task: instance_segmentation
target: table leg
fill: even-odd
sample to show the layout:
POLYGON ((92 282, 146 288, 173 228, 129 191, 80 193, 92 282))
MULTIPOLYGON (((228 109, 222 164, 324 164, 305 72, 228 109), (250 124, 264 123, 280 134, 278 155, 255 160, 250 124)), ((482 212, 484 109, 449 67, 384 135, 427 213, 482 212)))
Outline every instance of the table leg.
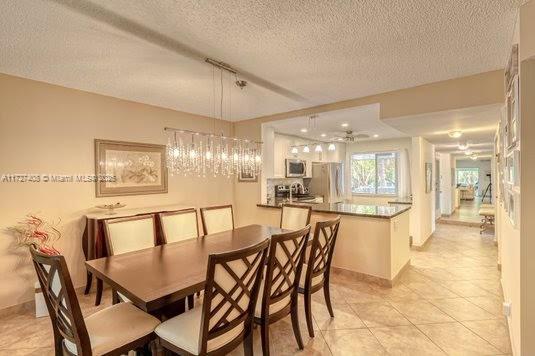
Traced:
POLYGON ((84 295, 87 295, 90 291, 92 284, 92 272, 91 274, 88 270, 87 272, 86 279, 86 284, 84 292, 84 295))
POLYGON ((100 305, 102 296, 103 287, 103 283, 101 279, 96 278, 97 282, 97 288, 95 302, 95 306, 96 306, 100 305))

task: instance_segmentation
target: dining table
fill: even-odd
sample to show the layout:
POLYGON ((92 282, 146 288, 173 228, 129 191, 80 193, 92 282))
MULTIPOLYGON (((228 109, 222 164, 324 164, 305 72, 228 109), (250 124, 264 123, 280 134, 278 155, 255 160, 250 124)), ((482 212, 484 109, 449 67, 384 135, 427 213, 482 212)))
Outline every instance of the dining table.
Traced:
POLYGON ((230 230, 178 242, 161 245, 132 252, 86 261, 86 267, 92 273, 107 284, 114 290, 124 295, 135 305, 139 308, 162 319, 174 316, 184 311, 186 297, 204 289, 209 255, 224 252, 233 251, 256 244, 274 235, 287 231, 277 227, 262 225, 248 225, 230 230))

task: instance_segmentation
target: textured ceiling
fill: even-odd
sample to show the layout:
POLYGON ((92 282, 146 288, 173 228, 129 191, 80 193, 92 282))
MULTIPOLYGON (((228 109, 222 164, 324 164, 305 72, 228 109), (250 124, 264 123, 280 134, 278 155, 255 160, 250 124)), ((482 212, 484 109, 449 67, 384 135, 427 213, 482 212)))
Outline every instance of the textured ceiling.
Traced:
POLYGON ((264 124, 265 126, 274 128, 274 132, 298 136, 316 141, 335 141, 339 137, 346 137, 345 130, 352 130, 354 134, 366 134, 370 138, 358 138, 357 141, 365 141, 404 137, 408 136, 395 129, 388 125, 380 119, 379 114, 380 109, 379 104, 374 104, 347 109, 325 112, 318 115, 315 119, 311 120, 307 117, 299 117, 282 120, 272 121, 264 124), (306 133, 301 132, 302 129, 307 129, 306 133), (341 124, 347 124, 346 128, 341 124))
MULTIPOLYGON (((71 0, 5 0, 0 3, 2 18, 0 22, 0 72, 6 73, 117 97, 205 115, 214 114, 212 88, 212 69, 200 60, 204 55, 227 62, 242 71, 251 84, 243 90, 234 87, 232 94, 232 119, 244 119, 444 80, 502 68, 505 63, 520 0, 431 0, 294 1, 196 0, 181 1, 171 0, 150 1, 110 0, 77 1, 71 0)), ((224 117, 230 118, 228 104, 224 117)))
POLYGON ((458 147, 459 142, 468 142, 471 152, 484 153, 492 152, 493 148, 494 137, 501 114, 501 109, 503 105, 498 104, 425 114, 402 117, 385 120, 385 123, 410 136, 422 136, 430 142, 435 144, 436 151, 441 152, 457 154, 462 154, 458 147), (464 134, 459 138, 453 138, 449 137, 448 133, 459 129, 464 134))

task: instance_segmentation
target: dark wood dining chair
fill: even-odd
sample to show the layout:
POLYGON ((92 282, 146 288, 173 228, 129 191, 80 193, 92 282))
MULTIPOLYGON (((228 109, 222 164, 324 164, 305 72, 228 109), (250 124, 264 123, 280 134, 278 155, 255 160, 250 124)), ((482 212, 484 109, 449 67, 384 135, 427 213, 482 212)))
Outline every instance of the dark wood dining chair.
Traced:
POLYGON ((311 212, 311 206, 302 205, 294 204, 283 204, 281 210, 281 214, 280 227, 284 229, 293 230, 298 230, 302 229, 307 226, 310 222, 311 212))
POLYGON ((223 205, 221 206, 206 207, 200 209, 203 228, 205 235, 218 233, 224 231, 233 230, 234 228, 233 208, 232 205, 223 205))
POLYGON ((40 253, 32 246, 30 250, 33 262, 52 323, 56 355, 76 355, 80 356, 103 355, 120 355, 139 348, 143 348, 156 338, 153 330, 161 322, 154 317, 140 310, 130 303, 121 303, 101 310, 89 316, 84 319, 80 308, 64 256, 51 256, 40 253))
POLYGON ((158 214, 161 234, 164 243, 171 243, 199 237, 199 233, 197 213, 196 208, 190 208, 176 211, 164 212, 158 214))
MULTIPOLYGON (((197 213, 196 208, 190 208, 174 211, 158 213, 161 235, 164 243, 171 243, 199 237, 199 233, 197 213)), ((194 299, 192 294, 187 297, 188 305, 190 309, 194 307, 194 299)), ((200 292, 197 292, 197 296, 200 296, 200 292)))
POLYGON ((225 355, 243 342, 245 355, 253 355, 252 335, 253 317, 266 258, 269 245, 269 238, 255 245, 234 251, 209 255, 204 295, 204 301, 202 305, 168 320, 159 325, 155 331, 163 348, 182 355, 225 355))
POLYGON ((316 224, 310 252, 307 262, 304 266, 306 270, 305 276, 300 281, 299 292, 304 295, 305 314, 307 323, 307 327, 310 337, 314 337, 311 307, 311 295, 323 288, 327 308, 331 317, 334 317, 330 296, 329 284, 331 263, 341 218, 339 216, 332 220, 316 222, 316 224))
MULTIPOLYGON (((105 220, 104 223, 104 232, 108 256, 112 256, 135 251, 156 246, 156 229, 155 216, 152 214, 145 214, 145 215, 105 220)), ((127 297, 112 289, 112 301, 114 304, 122 301, 129 301, 127 297)))
POLYGON ((298 321, 298 293, 299 281, 304 261, 304 257, 311 226, 309 225, 299 230, 272 236, 266 267, 265 275, 260 288, 259 299, 256 306, 254 321, 261 326, 261 335, 263 355, 269 355, 269 325, 276 322, 290 314, 294 333, 299 349, 304 348, 298 321))

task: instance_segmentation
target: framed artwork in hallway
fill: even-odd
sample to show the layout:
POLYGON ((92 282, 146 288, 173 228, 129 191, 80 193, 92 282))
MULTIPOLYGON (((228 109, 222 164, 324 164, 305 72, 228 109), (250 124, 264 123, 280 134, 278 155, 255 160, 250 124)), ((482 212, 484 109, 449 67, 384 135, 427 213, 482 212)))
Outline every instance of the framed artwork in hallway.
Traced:
POLYGON ((425 184, 425 189, 426 193, 430 193, 432 190, 432 163, 425 163, 425 184))

